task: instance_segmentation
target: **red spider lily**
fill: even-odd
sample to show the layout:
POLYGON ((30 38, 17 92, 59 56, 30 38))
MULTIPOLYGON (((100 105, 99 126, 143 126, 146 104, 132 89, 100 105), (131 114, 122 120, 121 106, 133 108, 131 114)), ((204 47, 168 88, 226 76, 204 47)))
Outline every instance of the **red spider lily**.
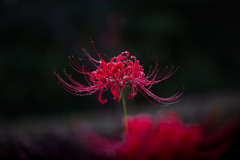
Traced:
POLYGON ((112 58, 109 63, 102 59, 100 55, 96 50, 95 46, 93 45, 95 51, 100 59, 99 61, 94 59, 87 53, 84 48, 83 51, 90 61, 92 66, 95 70, 91 72, 89 68, 86 64, 85 57, 81 66, 74 57, 75 56, 69 57, 71 61, 70 64, 76 71, 84 75, 85 78, 89 85, 90 86, 83 85, 75 80, 64 70, 64 73, 73 84, 73 85, 66 82, 54 71, 63 88, 69 92, 77 96, 83 96, 90 95, 93 93, 99 92, 98 100, 103 104, 107 102, 106 98, 102 100, 101 95, 103 91, 110 89, 114 97, 113 99, 117 100, 121 98, 121 93, 123 88, 127 87, 131 87, 131 91, 128 96, 128 98, 132 98, 136 96, 137 92, 141 92, 144 96, 147 99, 153 104, 157 105, 147 98, 146 94, 162 104, 166 105, 178 102, 179 101, 174 101, 181 96, 182 92, 180 94, 178 93, 168 98, 162 98, 157 96, 148 90, 152 87, 152 85, 160 82, 168 78, 174 74, 178 68, 174 70, 174 66, 166 75, 167 66, 163 73, 159 76, 157 76, 159 71, 157 68, 158 65, 157 62, 152 72, 150 67, 149 71, 147 75, 145 75, 143 67, 139 63, 135 56, 131 56, 129 60, 129 51, 122 52, 119 56, 112 58))
POLYGON ((97 135, 90 131, 85 129, 80 131, 79 134, 80 139, 83 145, 93 153, 103 158, 122 159, 126 159, 131 155, 132 160, 165 159, 215 159, 227 151, 232 144, 232 140, 237 131, 236 119, 231 119, 223 125, 209 133, 206 132, 206 126, 199 124, 184 124, 175 112, 168 112, 170 113, 162 114, 161 118, 156 119, 150 115, 146 114, 130 117, 128 122, 129 130, 126 138, 126 134, 122 141, 111 140, 97 135))

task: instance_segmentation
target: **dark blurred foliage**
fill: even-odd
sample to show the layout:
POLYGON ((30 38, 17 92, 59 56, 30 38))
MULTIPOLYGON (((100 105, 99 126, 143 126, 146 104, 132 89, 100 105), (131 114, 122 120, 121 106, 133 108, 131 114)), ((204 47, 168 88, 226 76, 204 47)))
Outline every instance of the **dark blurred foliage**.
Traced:
MULTIPOLYGON (((126 50, 137 57, 147 72, 150 65, 155 65, 156 55, 160 71, 164 70, 165 66, 170 65, 180 66, 179 70, 169 79, 155 86, 150 90, 160 96, 166 97, 179 91, 185 86, 184 94, 187 94, 232 88, 239 86, 238 74, 240 67, 239 59, 240 25, 239 17, 240 13, 237 1, 209 0, 161 0, 133 0, 129 1, 121 0, 71 0, 67 1, 59 0, 21 0, 0 0, 0 44, 1 98, 0 111, 1 119, 13 119, 24 116, 64 114, 73 112, 81 113, 113 109, 115 105, 110 92, 103 93, 103 98, 108 98, 108 103, 102 106, 97 98, 97 94, 86 97, 76 97, 63 90, 57 83, 57 79, 53 73, 54 69, 64 78, 64 68, 83 84, 87 84, 84 78, 70 67, 68 63, 68 55, 82 58, 81 48, 85 48, 93 57, 97 58, 88 37, 92 37, 99 53, 106 53, 106 61, 126 50)), ((131 103, 150 103, 139 94, 131 103)))

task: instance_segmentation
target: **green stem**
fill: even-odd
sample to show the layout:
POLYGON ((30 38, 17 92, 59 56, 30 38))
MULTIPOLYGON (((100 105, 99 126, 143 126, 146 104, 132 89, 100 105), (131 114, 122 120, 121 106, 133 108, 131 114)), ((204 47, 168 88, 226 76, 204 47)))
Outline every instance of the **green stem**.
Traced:
POLYGON ((124 116, 125 122, 126 132, 127 134, 129 130, 128 129, 128 124, 127 111, 125 99, 124 91, 123 89, 121 97, 123 106, 124 116))
MULTIPOLYGON (((124 89, 122 89, 122 93, 121 97, 123 106, 124 116, 125 121, 126 133, 126 138, 128 135, 129 129, 128 128, 128 124, 127 111, 126 104, 125 100, 124 89)), ((132 160, 132 157, 130 153, 128 155, 128 159, 131 160, 132 160)))

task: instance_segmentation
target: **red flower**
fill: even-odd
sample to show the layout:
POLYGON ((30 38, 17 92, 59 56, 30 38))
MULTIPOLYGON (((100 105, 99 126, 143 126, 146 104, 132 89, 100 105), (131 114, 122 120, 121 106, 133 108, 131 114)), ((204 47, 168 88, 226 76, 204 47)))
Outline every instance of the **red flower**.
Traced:
POLYGON ((231 145, 233 136, 236 132, 236 119, 231 119, 226 123, 217 129, 213 129, 211 132, 207 132, 206 126, 201 124, 184 124, 175 112, 169 112, 165 114, 161 114, 161 117, 157 119, 147 114, 130 117, 128 122, 129 130, 126 138, 126 134, 122 141, 116 141, 98 136, 92 132, 86 130, 82 130, 78 133, 80 138, 85 147, 95 154, 104 158, 123 159, 127 159, 127 157, 131 156, 133 160, 164 159, 214 159, 226 152, 231 145))
POLYGON ((152 85, 160 82, 168 78, 174 74, 178 68, 173 70, 174 66, 164 77, 167 67, 161 75, 157 77, 158 73, 157 66, 158 66, 157 62, 152 72, 150 67, 149 71, 147 75, 145 75, 143 67, 139 63, 135 56, 131 56, 129 60, 129 51, 122 52, 119 56, 111 58, 110 62, 107 62, 101 58, 94 45, 93 46, 100 60, 98 61, 94 59, 83 49, 83 51, 90 61, 94 71, 90 71, 89 67, 86 65, 85 58, 84 62, 81 66, 73 56, 69 57, 71 61, 70 65, 78 72, 84 74, 85 78, 89 85, 90 86, 83 85, 75 80, 64 70, 65 74, 73 84, 73 85, 66 82, 54 71, 58 79, 62 85, 64 89, 73 94, 78 96, 82 96, 91 95, 92 93, 99 92, 99 101, 103 104, 107 102, 107 99, 102 100, 101 97, 102 92, 107 90, 110 88, 115 100, 120 99, 121 97, 122 88, 131 87, 131 93, 129 93, 128 98, 132 98, 136 96, 137 92, 141 92, 147 100, 148 99, 151 103, 157 105, 147 98, 146 94, 164 105, 172 104, 178 101, 174 101, 183 93, 178 94, 178 93, 168 98, 162 98, 157 96, 148 90, 152 87, 152 85))

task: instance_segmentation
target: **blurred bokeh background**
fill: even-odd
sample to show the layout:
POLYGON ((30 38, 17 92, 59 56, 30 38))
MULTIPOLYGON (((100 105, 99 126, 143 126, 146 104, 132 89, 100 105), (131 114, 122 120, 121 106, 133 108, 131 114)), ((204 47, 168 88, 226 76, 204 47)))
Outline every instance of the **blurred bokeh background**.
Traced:
MULTIPOLYGON (((103 93, 102 97, 108 99, 107 103, 103 105, 98 101, 97 94, 85 97, 77 97, 68 93, 57 84, 57 78, 53 73, 54 69, 66 80, 63 71, 64 67, 79 82, 86 84, 84 77, 70 67, 68 56, 72 55, 82 59, 82 52, 81 48, 85 48, 93 57, 97 58, 89 39, 91 36, 97 49, 101 53, 106 53, 106 61, 126 50, 137 57, 143 67, 148 71, 149 66, 154 64, 157 56, 160 71, 164 70, 166 66, 180 66, 179 70, 169 79, 153 86, 151 91, 162 97, 168 97, 181 90, 185 86, 184 94, 178 104, 170 105, 169 109, 176 109, 180 112, 184 110, 188 118, 193 119, 202 114, 204 115, 214 107, 222 107, 223 112, 235 113, 239 111, 240 80, 239 75, 240 65, 239 61, 240 55, 240 19, 239 3, 234 0, 180 0, 70 0, 66 1, 60 0, 0 0, 0 64, 1 80, 0 103, 0 121, 2 125, 21 121, 28 122, 34 119, 40 119, 55 117, 79 118, 79 114, 84 117, 103 117, 108 124, 110 120, 106 117, 114 116, 120 124, 122 116, 121 102, 115 102, 110 91, 103 93)), ((161 109, 151 104, 139 93, 134 99, 127 101, 130 114, 151 110, 155 111, 161 109)), ((43 123, 49 123, 46 119, 43 123)))

